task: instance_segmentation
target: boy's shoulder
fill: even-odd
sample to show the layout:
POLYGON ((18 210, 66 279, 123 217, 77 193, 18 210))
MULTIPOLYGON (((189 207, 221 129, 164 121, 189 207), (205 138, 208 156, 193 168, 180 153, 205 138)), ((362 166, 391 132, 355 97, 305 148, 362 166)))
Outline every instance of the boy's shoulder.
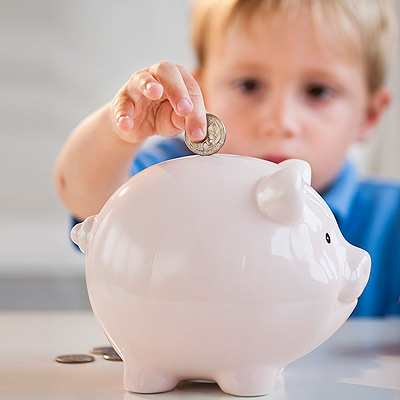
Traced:
POLYGON ((366 177, 359 180, 359 185, 362 190, 366 195, 370 194, 374 195, 375 194, 379 196, 400 196, 400 181, 396 179, 383 178, 372 176, 370 177, 366 177))
POLYGON ((376 177, 361 177, 353 163, 347 160, 339 175, 331 186, 323 196, 337 218, 339 222, 353 219, 355 215, 367 215, 373 213, 378 213, 384 218, 390 218, 395 215, 400 219, 400 181, 396 180, 376 177))
POLYGON ((377 210, 388 216, 396 214, 400 219, 400 182, 394 179, 374 177, 365 177, 367 178, 360 179, 358 183, 358 189, 356 192, 356 197, 357 203, 354 205, 360 204, 364 204, 372 209, 377 210))

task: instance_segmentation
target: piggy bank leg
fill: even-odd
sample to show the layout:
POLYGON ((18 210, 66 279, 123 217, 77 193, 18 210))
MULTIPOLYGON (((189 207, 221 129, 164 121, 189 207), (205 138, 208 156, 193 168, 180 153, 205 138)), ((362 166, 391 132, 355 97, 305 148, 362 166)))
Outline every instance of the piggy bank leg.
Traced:
POLYGON ((164 373, 160 371, 149 370, 140 366, 137 362, 124 359, 124 385, 126 390, 137 393, 157 393, 169 391, 174 389, 180 380, 173 376, 164 373))
POLYGON ((268 394, 272 392, 280 369, 268 367, 260 367, 260 368, 244 370, 245 369, 240 369, 220 374, 216 380, 222 391, 226 393, 238 396, 260 396, 268 394))

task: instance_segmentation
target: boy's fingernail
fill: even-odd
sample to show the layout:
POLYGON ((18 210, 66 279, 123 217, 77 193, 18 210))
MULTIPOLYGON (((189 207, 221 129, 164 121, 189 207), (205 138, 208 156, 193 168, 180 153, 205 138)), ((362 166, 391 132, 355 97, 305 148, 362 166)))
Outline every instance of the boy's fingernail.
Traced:
POLYGON ((133 120, 127 116, 119 116, 117 120, 117 125, 120 129, 125 130, 129 130, 133 128, 133 120))
POLYGON ((177 110, 181 112, 192 107, 192 104, 186 99, 181 99, 177 104, 177 110))
POLYGON ((205 138, 205 134, 203 132, 200 128, 198 128, 191 131, 190 136, 191 140, 195 141, 196 142, 203 140, 205 138))
POLYGON ((158 85, 156 82, 150 82, 145 85, 145 89, 146 91, 150 91, 152 87, 154 87, 158 85))

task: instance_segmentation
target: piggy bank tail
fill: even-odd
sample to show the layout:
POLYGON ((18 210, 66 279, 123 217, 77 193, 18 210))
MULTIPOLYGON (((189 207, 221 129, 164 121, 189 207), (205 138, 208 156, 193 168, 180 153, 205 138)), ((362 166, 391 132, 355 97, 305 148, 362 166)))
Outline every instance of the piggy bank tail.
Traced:
POLYGON ((70 236, 73 242, 78 245, 81 251, 85 254, 89 243, 92 237, 92 227, 95 220, 96 216, 90 216, 82 222, 77 224, 73 227, 71 231, 70 236))

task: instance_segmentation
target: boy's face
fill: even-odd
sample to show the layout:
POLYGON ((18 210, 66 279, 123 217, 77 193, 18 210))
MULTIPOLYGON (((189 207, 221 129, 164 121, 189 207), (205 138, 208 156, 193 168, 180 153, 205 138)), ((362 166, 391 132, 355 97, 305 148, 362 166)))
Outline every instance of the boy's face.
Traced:
POLYGON ((302 158, 311 164, 313 176, 312 183, 317 190, 322 190, 329 185, 339 171, 349 146, 353 141, 362 139, 371 128, 369 105, 370 99, 368 95, 363 64, 359 58, 343 51, 337 54, 323 50, 314 33, 309 12, 301 12, 295 21, 279 14, 269 17, 267 22, 257 17, 253 18, 251 27, 247 31, 244 23, 233 23, 223 40, 210 46, 205 65, 197 76, 205 99, 206 109, 220 117, 227 128, 227 140, 221 152, 251 156, 277 162, 290 158, 302 158))

